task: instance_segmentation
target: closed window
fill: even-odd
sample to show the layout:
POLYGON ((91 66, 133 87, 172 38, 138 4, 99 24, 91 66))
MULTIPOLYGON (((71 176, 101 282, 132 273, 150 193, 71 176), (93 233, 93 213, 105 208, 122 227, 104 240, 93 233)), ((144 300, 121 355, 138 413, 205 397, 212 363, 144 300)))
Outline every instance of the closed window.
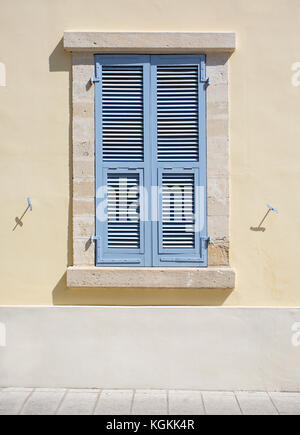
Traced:
POLYGON ((96 186, 96 266, 181 266, 198 267, 207 265, 206 186, 206 88, 205 55, 95 55, 95 120, 96 186))

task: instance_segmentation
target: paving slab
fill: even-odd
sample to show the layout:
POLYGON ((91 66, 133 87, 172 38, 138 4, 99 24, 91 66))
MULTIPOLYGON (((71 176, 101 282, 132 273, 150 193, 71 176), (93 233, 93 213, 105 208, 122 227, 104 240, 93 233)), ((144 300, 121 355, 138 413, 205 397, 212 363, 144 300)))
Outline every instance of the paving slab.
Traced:
POLYGON ((89 415, 93 414, 99 394, 100 393, 94 392, 72 392, 68 391, 61 404, 57 413, 57 414, 62 415, 89 415))
POLYGON ((240 415, 241 413, 239 406, 234 393, 232 392, 202 392, 203 399, 204 403, 205 412, 208 414, 213 414, 220 415, 218 414, 227 415, 240 415))
POLYGON ((96 415, 127 415, 131 413, 131 409, 133 396, 133 390, 103 390, 101 393, 95 412, 96 415))
POLYGON ((203 401, 202 396, 200 391, 169 390, 168 394, 169 410, 169 414, 174 415, 178 415, 182 414, 183 415, 187 414, 194 415, 203 415, 204 413, 203 401))
POLYGON ((65 392, 68 390, 65 388, 35 388, 35 391, 40 392, 65 392))
POLYGON ((298 393, 271 392, 270 395, 271 398, 280 415, 300 415, 300 394, 298 393))
POLYGON ((279 415, 271 400, 267 392, 237 392, 236 397, 238 401, 243 414, 246 415, 279 415))
POLYGON ((94 388, 88 389, 89 388, 85 389, 69 389, 68 391, 72 393, 77 393, 75 392, 82 393, 100 393, 101 389, 99 388, 94 388))
POLYGON ((6 391, 6 389, 5 389, 0 392, 0 415, 12 415, 19 414, 27 398, 29 397, 30 393, 29 391, 6 391))
POLYGON ((52 415, 56 412, 65 393, 62 391, 35 391, 29 398, 22 410, 21 415, 52 415))
POLYGON ((1 389, 2 391, 9 392, 32 392, 33 390, 33 388, 16 387, 5 387, 1 389))
POLYGON ((164 390, 137 390, 135 393, 133 402, 132 413, 136 415, 146 414, 155 415, 168 414, 167 403, 167 392, 164 390))

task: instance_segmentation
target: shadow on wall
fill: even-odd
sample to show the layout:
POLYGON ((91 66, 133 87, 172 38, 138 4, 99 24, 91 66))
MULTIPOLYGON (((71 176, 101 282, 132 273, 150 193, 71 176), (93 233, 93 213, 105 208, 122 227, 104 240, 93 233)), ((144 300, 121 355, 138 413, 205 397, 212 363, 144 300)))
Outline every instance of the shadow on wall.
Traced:
MULTIPOLYGON (((69 72, 71 78, 72 65, 71 54, 68 52, 64 50, 63 42, 63 38, 62 37, 52 52, 49 57, 49 71, 52 72, 59 72, 64 71, 69 72)), ((71 92, 70 94, 70 103, 71 101, 71 92)), ((71 80, 69 83, 71 88, 71 80)))
POLYGON ((132 288, 68 288, 66 285, 66 272, 54 288, 52 295, 54 305, 109 305, 138 306, 153 305, 182 306, 186 305, 197 306, 214 306, 223 305, 226 300, 230 295, 233 289, 221 290, 206 289, 158 289, 132 288))
POLYGON ((72 225, 72 179, 73 175, 72 162, 72 67, 71 54, 65 51, 63 45, 63 38, 61 38, 49 57, 49 72, 69 72, 69 193, 68 216, 68 230, 67 253, 67 264, 68 266, 73 264, 73 258, 72 235, 73 230, 72 225))
MULTIPOLYGON (((137 305, 172 305, 176 306, 185 305, 192 305, 196 306, 203 305, 209 306, 222 305, 232 292, 231 288, 227 290, 198 289, 161 289, 127 288, 68 288, 66 284, 66 272, 58 282, 52 292, 53 305, 137 305)), ((68 266, 73 264, 72 239, 72 142, 72 67, 71 54, 65 51, 63 47, 63 39, 61 39, 49 57, 49 72, 60 72, 65 71, 69 73, 69 187, 68 237, 67 250, 67 262, 68 266)), ((228 55, 224 55, 224 64, 228 59, 228 55)))

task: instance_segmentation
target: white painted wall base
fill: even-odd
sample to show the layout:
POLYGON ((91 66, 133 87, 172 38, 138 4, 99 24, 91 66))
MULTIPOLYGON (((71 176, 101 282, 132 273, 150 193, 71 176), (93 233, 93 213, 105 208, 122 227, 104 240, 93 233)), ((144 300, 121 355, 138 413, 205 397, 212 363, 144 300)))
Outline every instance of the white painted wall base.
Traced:
POLYGON ((0 323, 7 336, 1 339, 0 354, 0 386, 49 387, 73 387, 77 388, 92 387, 115 388, 164 388, 218 390, 281 390, 300 391, 300 342, 298 330, 300 319, 300 308, 162 307, 0 307, 0 323))

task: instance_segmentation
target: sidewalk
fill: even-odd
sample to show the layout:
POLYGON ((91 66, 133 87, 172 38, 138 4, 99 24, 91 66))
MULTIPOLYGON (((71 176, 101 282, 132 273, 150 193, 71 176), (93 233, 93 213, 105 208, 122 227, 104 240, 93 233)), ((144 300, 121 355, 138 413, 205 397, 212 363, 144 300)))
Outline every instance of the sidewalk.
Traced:
POLYGON ((69 414, 73 415, 82 414, 96 415, 104 414, 108 415, 127 414, 151 414, 156 415, 163 414, 176 415, 180 414, 201 415, 218 414, 237 415, 258 414, 277 415, 300 414, 300 393, 256 392, 216 392, 200 391, 162 390, 117 390, 83 389, 11 388, 0 388, 0 414, 31 414, 35 415, 42 414, 69 414))

